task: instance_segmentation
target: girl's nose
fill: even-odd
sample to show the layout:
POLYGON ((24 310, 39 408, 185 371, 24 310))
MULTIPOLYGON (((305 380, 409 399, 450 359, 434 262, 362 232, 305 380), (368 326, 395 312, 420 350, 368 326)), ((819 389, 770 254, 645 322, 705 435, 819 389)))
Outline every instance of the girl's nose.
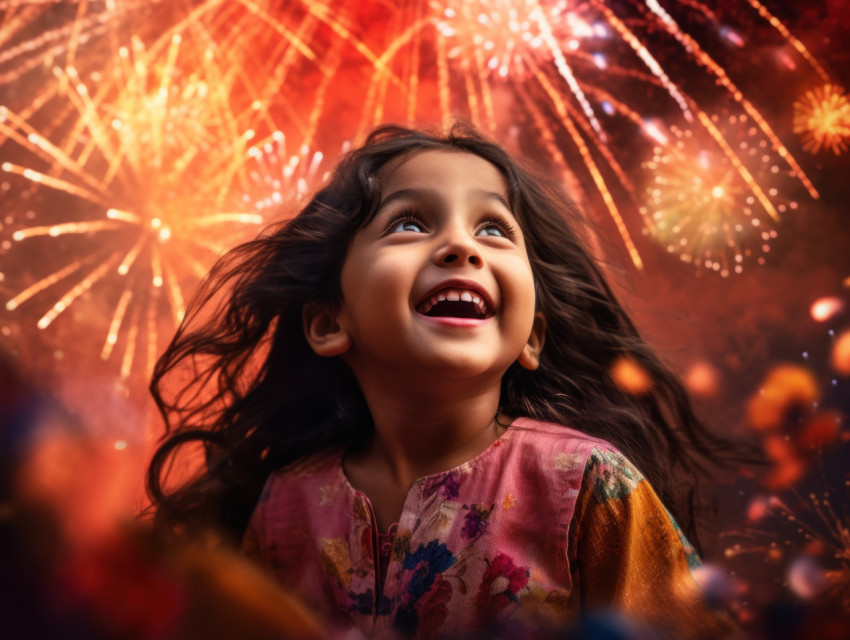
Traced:
POLYGON ((442 266, 449 265, 461 266, 467 263, 475 267, 481 266, 483 262, 478 246, 472 238, 467 237, 463 237, 459 234, 455 234, 450 238, 435 252, 434 259, 436 263, 442 266))

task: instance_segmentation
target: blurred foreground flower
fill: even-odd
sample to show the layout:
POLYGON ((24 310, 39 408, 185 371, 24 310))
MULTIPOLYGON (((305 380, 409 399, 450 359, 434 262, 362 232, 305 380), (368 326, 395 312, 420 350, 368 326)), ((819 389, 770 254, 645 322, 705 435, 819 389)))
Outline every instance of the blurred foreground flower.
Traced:
POLYGON ((850 329, 840 334, 833 344, 832 355, 832 368, 839 374, 845 376, 850 376, 850 329))
POLYGON ((821 394, 817 381, 811 371, 802 366, 787 364, 772 368, 747 405, 747 424, 762 435, 765 452, 773 463, 773 469, 765 480, 766 485, 774 489, 789 487, 801 478, 821 450, 839 441, 843 417, 839 412, 819 409, 818 404, 821 394))
POLYGON ((126 493, 126 479, 117 470, 124 458, 111 458, 87 436, 74 417, 42 390, 27 382, 0 351, 0 560, 5 588, 0 603, 3 639, 65 638, 149 640, 285 638, 310 640, 327 637, 322 625, 298 601, 240 555, 226 550, 211 550, 164 540, 145 528, 122 523, 131 516, 116 493, 126 493))

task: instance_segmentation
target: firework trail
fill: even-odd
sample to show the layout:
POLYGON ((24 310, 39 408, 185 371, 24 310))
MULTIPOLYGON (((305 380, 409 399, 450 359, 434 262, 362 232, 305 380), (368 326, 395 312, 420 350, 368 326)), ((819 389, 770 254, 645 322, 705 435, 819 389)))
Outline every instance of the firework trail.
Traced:
MULTIPOLYGON (((438 122, 457 114, 547 160, 579 199, 606 211, 636 266, 644 264, 633 236, 640 232, 684 260, 724 276, 741 272, 748 261, 763 262, 784 213, 798 208, 787 194, 798 183, 816 198, 815 187, 744 89, 747 76, 723 66, 717 44, 747 54, 747 34, 728 27, 708 5, 556 0, 410 1, 393 8, 382 2, 240 0, 93 2, 52 3, 22 0, 1 2, 0 51, 0 148, 5 190, 19 197, 5 200, 2 235, 7 314, 38 311, 33 325, 46 329, 74 303, 102 290, 109 319, 100 355, 109 359, 122 348, 122 379, 138 360, 148 369, 159 346, 158 335, 180 320, 188 293, 216 256, 246 232, 249 236, 290 190, 302 195, 320 174, 312 149, 338 148, 384 120, 438 122)), ((797 130, 815 141, 810 149, 841 150, 843 116, 832 118, 829 133, 812 119, 813 102, 829 100, 832 110, 844 114, 839 86, 798 103, 797 130)), ((826 84, 830 77, 792 32, 756 0, 741 5, 796 56, 801 68, 826 84)))
POLYGON ((75 220, 46 209, 33 217, 14 209, 5 226, 13 241, 5 246, 6 275, 14 273, 15 261, 31 261, 39 241, 77 236, 77 256, 31 282, 4 303, 10 313, 23 305, 42 306, 50 296, 54 301, 36 323, 42 330, 98 284, 115 301, 101 356, 110 359, 123 327, 127 334, 121 359, 121 379, 128 379, 140 346, 145 348, 144 369, 149 371, 159 348, 159 328, 164 311, 177 323, 182 319, 186 294, 220 254, 230 247, 240 224, 254 234, 263 217, 253 208, 243 206, 235 195, 251 185, 248 148, 256 133, 245 123, 253 114, 234 112, 223 89, 229 81, 214 58, 187 45, 175 35, 161 57, 152 56, 138 39, 119 49, 112 78, 92 92, 71 66, 57 72, 66 88, 66 97, 79 115, 67 139, 75 142, 59 146, 41 135, 16 113, 5 108, 0 115, 0 132, 18 145, 23 162, 3 161, 0 168, 20 189, 49 189, 59 197, 50 201, 78 212, 75 220), (184 56, 192 61, 191 72, 182 72, 179 64, 184 56))
MULTIPOLYGON (((767 143, 786 182, 798 181, 816 198, 815 188, 775 130, 708 47, 724 43, 746 53, 746 35, 726 26, 707 4, 687 3, 667 8, 656 1, 618 5, 600 0, 476 0, 433 0, 402 3, 396 12, 379 2, 298 2, 282 4, 271 0, 208 1, 172 4, 168 35, 196 29, 230 56, 259 107, 256 120, 276 116, 311 146, 320 128, 351 126, 352 112, 359 111, 356 128, 344 137, 355 140, 384 119, 439 121, 458 113, 493 133, 504 129, 505 119, 520 115, 580 199, 601 201, 636 266, 643 264, 632 234, 638 230, 667 243, 653 221, 652 205, 636 187, 628 159, 620 151, 624 139, 632 140, 630 153, 644 153, 646 161, 658 155, 657 145, 675 145, 675 130, 694 129, 702 145, 692 160, 722 153, 763 215, 778 218, 762 184, 731 142, 740 132, 717 129, 709 113, 729 112, 757 130, 767 143), (344 96, 348 88, 356 88, 357 105, 344 96), (631 211, 641 214, 637 220, 626 219, 631 211)), ((98 12, 86 3, 72 3, 77 11, 39 38, 22 39, 28 25, 45 16, 40 2, 14 2, 3 33, 12 46, 6 60, 8 82, 24 76, 39 52, 71 61, 103 59, 95 54, 111 22, 129 21, 156 3, 98 3, 98 12)), ((829 79, 826 71, 787 27, 756 0, 748 0, 746 7, 821 79, 829 79)), ((690 260, 725 275, 742 270, 740 261, 728 267, 710 250, 690 260)), ((734 259, 754 253, 742 246, 732 252, 734 259)), ((834 149, 841 148, 835 133, 827 144, 834 149)), ((26 110, 45 101, 39 97, 26 110)))
MULTIPOLYGON (((761 137, 787 189, 798 183, 815 199, 819 194, 797 160, 733 74, 711 52, 724 45, 746 58, 747 36, 725 25, 706 3, 688 2, 667 8, 658 2, 611 3, 600 0, 543 2, 538 0, 432 0, 407 3, 372 29, 372 39, 361 33, 373 50, 382 50, 380 71, 370 80, 359 126, 360 135, 382 120, 440 120, 459 113, 493 134, 509 128, 511 119, 522 119, 538 138, 532 144, 543 149, 571 186, 585 184, 576 195, 584 200, 598 200, 609 214, 636 267, 643 264, 632 234, 639 229, 667 244, 666 234, 654 222, 653 200, 638 191, 629 154, 643 153, 646 158, 684 154, 675 131, 690 129, 700 146, 687 150, 689 163, 697 164, 700 157, 716 157, 736 175, 728 179, 741 184, 741 203, 751 199, 750 214, 740 211, 735 217, 779 218, 766 185, 734 142, 745 135, 761 137), (739 124, 719 127, 712 113, 733 116, 739 124), (385 69, 390 68, 401 81, 402 88, 395 87, 385 69), (629 219, 631 210, 642 214, 637 221, 629 219)), ((823 81, 830 77, 801 42, 759 2, 751 0, 743 5, 762 25, 787 44, 805 67, 823 81)), ((705 224, 707 252, 689 256, 690 261, 727 276, 743 268, 737 258, 762 255, 746 246, 732 248, 728 265, 715 246, 713 224, 705 224)), ((683 217, 693 214, 693 210, 675 214, 683 217)))

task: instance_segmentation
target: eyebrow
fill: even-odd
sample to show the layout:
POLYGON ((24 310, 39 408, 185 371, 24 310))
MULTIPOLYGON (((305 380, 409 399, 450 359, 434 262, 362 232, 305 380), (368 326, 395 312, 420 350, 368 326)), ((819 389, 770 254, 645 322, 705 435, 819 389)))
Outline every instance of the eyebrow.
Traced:
MULTIPOLYGON (((440 197, 439 191, 435 189, 426 187, 422 188, 409 188, 401 189, 390 194, 381 201, 378 207, 378 212, 394 201, 405 199, 433 201, 438 201, 440 197)), ((503 205, 509 211, 513 210, 505 199, 503 195, 489 190, 476 188, 469 191, 472 198, 482 200, 494 200, 503 205)))

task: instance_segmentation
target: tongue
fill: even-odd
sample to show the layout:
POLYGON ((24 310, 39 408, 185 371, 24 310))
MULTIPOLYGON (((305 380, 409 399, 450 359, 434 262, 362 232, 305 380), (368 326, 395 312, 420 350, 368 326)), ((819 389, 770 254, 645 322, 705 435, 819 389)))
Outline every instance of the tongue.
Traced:
POLYGON ((477 318, 482 317, 478 312, 474 303, 466 301, 453 301, 445 300, 437 303, 427 312, 426 316, 437 317, 477 318))

